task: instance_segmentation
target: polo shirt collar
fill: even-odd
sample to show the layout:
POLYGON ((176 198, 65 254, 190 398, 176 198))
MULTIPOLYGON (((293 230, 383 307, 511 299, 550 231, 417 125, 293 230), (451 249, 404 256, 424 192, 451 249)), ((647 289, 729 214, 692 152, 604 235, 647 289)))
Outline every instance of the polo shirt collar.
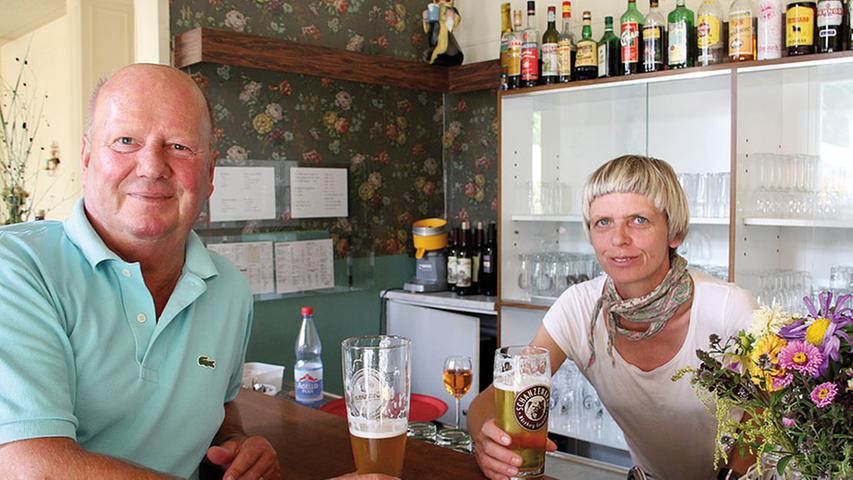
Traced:
MULTIPOLYGON (((90 265, 94 270, 102 261, 113 260, 124 262, 118 255, 109 249, 94 229, 85 213, 84 202, 82 198, 76 202, 70 215, 64 222, 64 229, 69 238, 81 251, 90 265)), ((187 238, 185 250, 185 259, 183 271, 193 273, 203 280, 218 275, 218 271, 210 257, 209 253, 196 233, 191 231, 187 238)))

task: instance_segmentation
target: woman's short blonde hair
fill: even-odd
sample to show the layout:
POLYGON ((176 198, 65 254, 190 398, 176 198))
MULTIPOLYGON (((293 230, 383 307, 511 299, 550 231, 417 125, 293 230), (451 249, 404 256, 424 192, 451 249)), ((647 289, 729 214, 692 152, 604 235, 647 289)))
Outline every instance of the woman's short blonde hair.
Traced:
POLYGON ((607 162, 592 173, 585 183, 582 200, 585 231, 589 234, 590 220, 589 211, 592 201, 601 196, 612 193, 635 193, 645 195, 667 218, 668 223, 669 241, 685 238, 688 232, 690 215, 687 198, 674 170, 666 161, 638 155, 623 155, 607 162))

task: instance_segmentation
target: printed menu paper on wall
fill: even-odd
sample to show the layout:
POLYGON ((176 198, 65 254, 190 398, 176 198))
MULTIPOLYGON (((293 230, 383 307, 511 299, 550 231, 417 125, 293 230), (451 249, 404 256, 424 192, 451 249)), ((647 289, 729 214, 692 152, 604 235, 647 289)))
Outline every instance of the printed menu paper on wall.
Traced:
POLYGON ((228 167, 224 166, 215 168, 214 181, 214 190, 210 200, 210 221, 215 222, 276 219, 275 180, 275 167, 228 167))
POLYGON ((291 192, 291 218, 311 218, 348 217, 347 168, 290 168, 291 192))
POLYGON ((275 243, 275 259, 276 293, 285 293, 334 287, 333 244, 331 238, 321 240, 313 240, 275 243))
POLYGON ((208 244, 207 248, 221 255, 233 263, 247 278, 253 295, 274 293, 273 242, 269 241, 260 242, 246 242, 228 243, 208 244))

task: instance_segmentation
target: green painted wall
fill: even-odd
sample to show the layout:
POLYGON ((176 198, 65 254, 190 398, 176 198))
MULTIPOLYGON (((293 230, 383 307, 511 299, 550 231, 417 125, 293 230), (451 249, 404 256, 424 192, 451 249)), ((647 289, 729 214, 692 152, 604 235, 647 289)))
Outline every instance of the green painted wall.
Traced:
MULTIPOLYGON (((282 299, 255 302, 254 323, 246 360, 286 365, 286 378, 292 381, 294 357, 294 346, 301 322, 300 310, 302 306, 312 306, 315 310, 316 325, 323 345, 324 387, 326 391, 342 395, 341 357, 340 346, 342 340, 350 336, 378 334, 380 330, 380 291, 389 288, 398 288, 414 274, 414 260, 406 255, 395 255, 370 258, 354 259, 353 266, 356 289, 349 292, 301 296, 282 299)), ((336 278, 346 271, 342 260, 335 264, 336 278)))

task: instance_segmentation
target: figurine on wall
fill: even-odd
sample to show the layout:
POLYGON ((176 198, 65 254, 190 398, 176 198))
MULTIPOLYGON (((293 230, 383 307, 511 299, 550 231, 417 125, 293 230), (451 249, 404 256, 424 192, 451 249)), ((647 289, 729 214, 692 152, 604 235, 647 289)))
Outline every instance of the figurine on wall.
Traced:
POLYGON ((438 0, 438 2, 429 3, 426 10, 422 12, 424 30, 428 37, 428 48, 425 55, 425 60, 432 65, 455 66, 462 64, 464 57, 452 33, 461 21, 461 16, 451 0, 438 0))

